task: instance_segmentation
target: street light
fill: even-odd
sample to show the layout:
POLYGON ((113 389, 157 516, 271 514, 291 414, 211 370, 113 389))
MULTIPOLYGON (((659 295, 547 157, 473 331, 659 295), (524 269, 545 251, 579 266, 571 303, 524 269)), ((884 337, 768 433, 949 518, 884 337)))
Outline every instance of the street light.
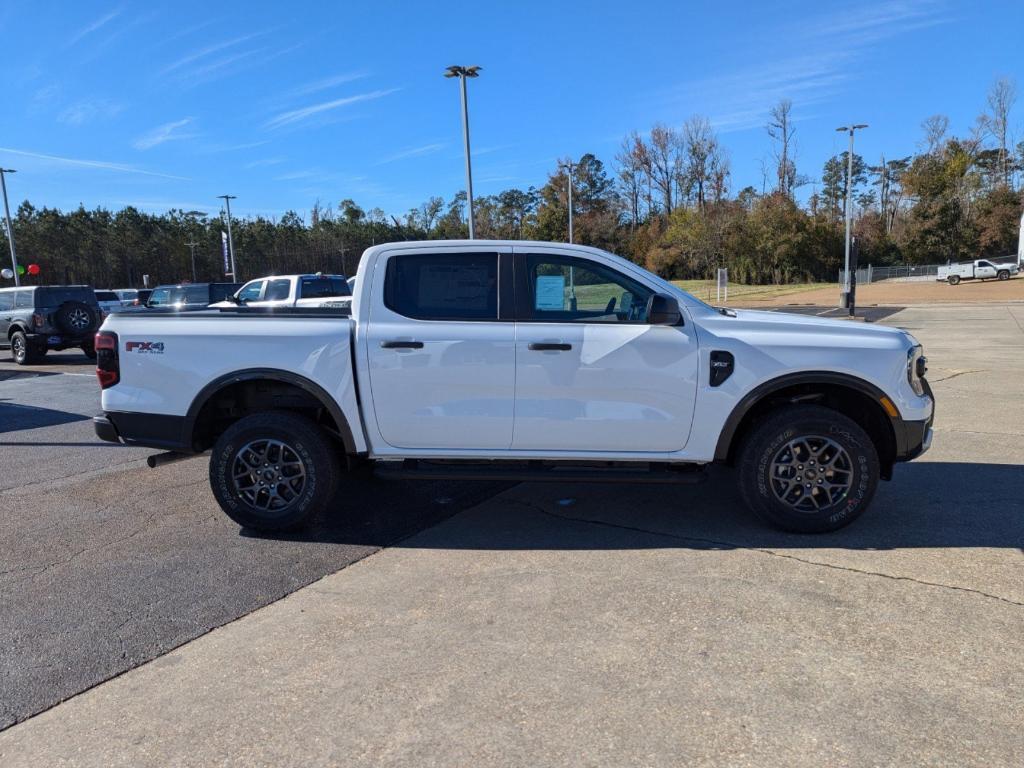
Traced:
POLYGON ((568 176, 568 240, 571 245, 574 241, 573 216, 573 195, 574 179, 573 175, 576 164, 570 161, 563 163, 559 163, 559 168, 567 170, 568 176))
POLYGON ((227 217, 228 239, 232 278, 235 283, 240 282, 236 268, 233 241, 231 220, 230 199, 236 199, 236 196, 225 194, 216 197, 225 201, 227 217))
MULTIPOLYGON (((197 282, 197 275, 195 257, 195 248, 200 244, 194 241, 194 235, 192 241, 185 244, 190 248, 193 282, 193 283, 197 282)), ((205 217, 206 215, 205 211, 194 210, 185 212, 183 215, 191 220, 194 226, 196 217, 205 217)))
POLYGON ((846 182, 845 221, 845 273, 843 290, 848 303, 851 286, 850 263, 851 245, 852 206, 851 202, 852 180, 852 162, 854 143, 854 134, 856 130, 868 128, 868 124, 857 124, 848 126, 843 126, 836 129, 837 132, 848 132, 849 136, 848 162, 846 182))
POLYGON ((9 209, 5 179, 5 174, 17 172, 13 169, 8 169, 0 168, 0 187, 2 187, 6 225, 12 264, 12 268, 14 275, 15 287, 20 286, 13 230, 9 209))
POLYGON ((474 212, 471 166, 466 78, 476 78, 481 67, 477 66, 466 67, 454 65, 448 67, 443 75, 447 78, 459 77, 460 81, 462 115, 465 151, 469 239, 475 239, 474 212))

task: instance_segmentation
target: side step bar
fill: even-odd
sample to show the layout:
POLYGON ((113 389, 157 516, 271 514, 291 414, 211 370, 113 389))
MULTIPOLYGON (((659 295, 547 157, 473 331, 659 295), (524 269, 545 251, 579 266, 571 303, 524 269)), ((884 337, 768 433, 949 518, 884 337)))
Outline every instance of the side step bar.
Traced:
POLYGON ((691 464, 641 463, 635 467, 622 464, 592 465, 576 465, 554 462, 531 461, 447 462, 407 459, 403 461, 377 462, 374 472, 376 476, 384 479, 455 480, 461 479, 530 482, 542 481, 555 482, 653 483, 672 484, 696 484, 704 481, 707 476, 703 465, 691 464))

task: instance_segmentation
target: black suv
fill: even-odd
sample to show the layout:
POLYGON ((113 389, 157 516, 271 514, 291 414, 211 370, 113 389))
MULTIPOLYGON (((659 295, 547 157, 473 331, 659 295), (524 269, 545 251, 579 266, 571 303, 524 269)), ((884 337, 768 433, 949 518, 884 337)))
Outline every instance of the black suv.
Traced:
POLYGON ((10 347, 15 362, 20 365, 38 362, 49 349, 57 350, 78 347, 90 358, 95 358, 94 336, 103 320, 103 315, 91 286, 25 286, 18 288, 0 288, 0 346, 10 347))

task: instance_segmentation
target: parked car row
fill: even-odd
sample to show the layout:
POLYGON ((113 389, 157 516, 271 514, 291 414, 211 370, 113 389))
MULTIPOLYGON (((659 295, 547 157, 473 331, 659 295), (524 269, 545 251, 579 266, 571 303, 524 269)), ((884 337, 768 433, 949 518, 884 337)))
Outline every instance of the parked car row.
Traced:
POLYGON ((109 314, 158 311, 165 314, 203 310, 208 308, 267 307, 302 307, 350 309, 354 279, 347 279, 344 275, 304 274, 263 277, 244 283, 216 282, 161 285, 151 289, 94 289, 89 286, 28 286, 0 289, 0 347, 9 348, 16 363, 24 365, 39 361, 48 351, 80 347, 88 357, 94 358, 93 336, 109 314))

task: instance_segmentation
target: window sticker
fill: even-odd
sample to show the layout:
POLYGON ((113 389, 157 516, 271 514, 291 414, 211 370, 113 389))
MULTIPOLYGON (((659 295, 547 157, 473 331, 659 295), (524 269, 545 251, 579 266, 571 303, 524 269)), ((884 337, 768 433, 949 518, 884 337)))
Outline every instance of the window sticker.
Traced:
POLYGON ((562 311, 564 307, 565 275, 545 276, 538 275, 536 278, 535 303, 535 310, 562 311))

